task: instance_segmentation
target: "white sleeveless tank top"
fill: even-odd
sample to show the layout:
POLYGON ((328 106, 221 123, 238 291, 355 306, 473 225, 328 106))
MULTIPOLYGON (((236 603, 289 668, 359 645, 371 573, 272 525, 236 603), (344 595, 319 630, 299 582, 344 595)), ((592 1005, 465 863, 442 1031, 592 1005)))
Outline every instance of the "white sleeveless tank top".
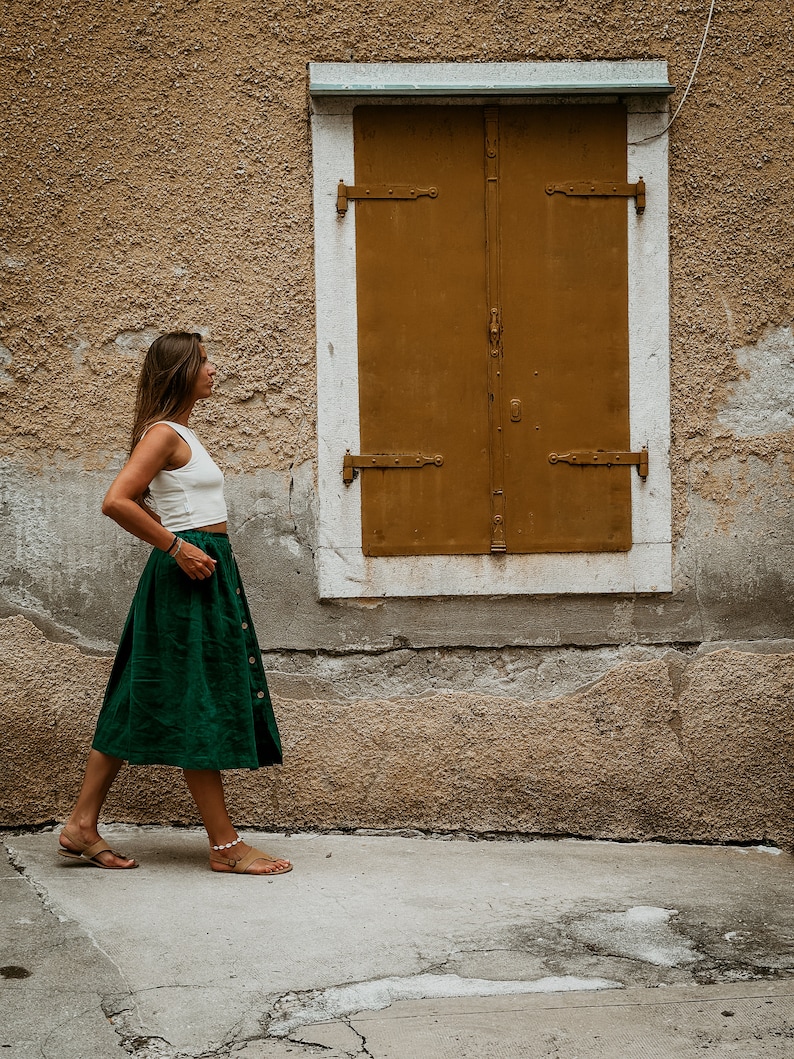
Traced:
POLYGON ((166 529, 174 533, 190 529, 225 522, 227 518, 227 509, 223 491, 224 475, 191 429, 175 422, 163 420, 170 427, 191 447, 191 457, 187 464, 177 469, 160 471, 150 483, 150 494, 153 507, 166 529))

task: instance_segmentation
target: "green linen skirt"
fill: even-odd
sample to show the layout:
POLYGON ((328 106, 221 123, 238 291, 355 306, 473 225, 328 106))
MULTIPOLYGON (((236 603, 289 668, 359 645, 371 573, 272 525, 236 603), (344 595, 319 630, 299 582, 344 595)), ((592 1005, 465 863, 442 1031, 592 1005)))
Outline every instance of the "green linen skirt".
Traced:
POLYGON ((154 549, 142 574, 126 621, 97 724, 92 748, 135 764, 168 764, 190 769, 256 768, 282 762, 281 746, 256 636, 238 569, 227 534, 188 530, 178 534, 218 561, 211 578, 192 581, 163 550, 154 549))

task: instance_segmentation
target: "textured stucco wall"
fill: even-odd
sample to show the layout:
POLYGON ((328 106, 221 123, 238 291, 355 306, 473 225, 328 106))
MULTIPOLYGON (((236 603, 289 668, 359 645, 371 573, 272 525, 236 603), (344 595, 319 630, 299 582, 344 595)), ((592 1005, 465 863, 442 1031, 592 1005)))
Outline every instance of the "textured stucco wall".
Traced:
MULTIPOLYGON (((769 786, 785 779, 775 749, 788 721, 792 626, 792 448, 794 377, 790 61, 793 12, 766 0, 719 3, 691 96, 670 133, 670 162, 674 591, 664 596, 471 598, 318 603, 314 581, 316 455, 310 120, 305 63, 312 61, 492 61, 666 58, 677 104, 697 54, 709 3, 383 3, 376 19, 365 4, 152 3, 8 4, 0 81, 4 117, 0 276, 0 615, 24 615, 3 626, 2 653, 13 677, 3 688, 2 711, 13 719, 2 738, 16 777, 0 823, 64 813, 96 711, 107 661, 146 551, 98 515, 102 495, 124 455, 137 364, 152 336, 173 326, 202 330, 221 371, 217 396, 196 412, 196 426, 226 469, 235 542, 294 757, 277 779, 241 778, 234 794, 245 817, 262 822, 277 790, 280 819, 294 826, 420 826, 710 838, 782 836, 769 786), (678 695, 665 682, 671 648, 695 689, 679 710, 688 758, 661 717, 678 695), (630 720, 628 742, 596 734, 593 681, 630 720), (655 793, 664 756, 680 785, 669 814, 655 793), (773 655, 696 652, 724 641, 777 645, 773 655), (610 770, 636 812, 592 784, 610 770), (736 747, 729 780, 719 778, 719 743, 736 747), (541 740, 516 743, 509 760, 495 753, 518 730, 541 740), (54 755, 59 762, 57 792, 39 778, 54 755), (70 722, 55 725, 47 691, 60 682, 58 711, 70 722), (502 791, 499 810, 483 810, 490 785, 502 791), (400 799, 372 794, 380 785, 399 788, 400 799)), ((170 801, 129 779, 108 809, 121 818, 183 819, 191 813, 180 793, 170 801)))
MULTIPOLYGON (((399 698, 296 698, 276 693, 275 706, 285 745, 285 765, 260 772, 229 773, 229 802, 235 819, 256 826, 282 828, 414 828, 487 833, 569 833, 618 838, 692 838, 708 841, 769 841, 787 848, 794 844, 794 731, 789 721, 794 665, 792 653, 753 654, 725 649, 688 659, 674 652, 650 661, 620 663, 589 687, 558 698, 541 698, 529 703, 516 696, 449 691, 399 698)), ((5 705, 6 738, 0 751, 0 768, 9 781, 0 792, 0 818, 7 824, 36 823, 67 814, 79 780, 95 704, 109 672, 109 660, 87 657, 71 646, 51 643, 22 617, 0 620, 3 641, 15 645, 0 661, 0 689, 5 705), (31 733, 31 713, 39 720, 31 733)), ((107 804, 107 815, 120 820, 192 822, 196 815, 177 769, 136 767, 124 770, 107 804)))

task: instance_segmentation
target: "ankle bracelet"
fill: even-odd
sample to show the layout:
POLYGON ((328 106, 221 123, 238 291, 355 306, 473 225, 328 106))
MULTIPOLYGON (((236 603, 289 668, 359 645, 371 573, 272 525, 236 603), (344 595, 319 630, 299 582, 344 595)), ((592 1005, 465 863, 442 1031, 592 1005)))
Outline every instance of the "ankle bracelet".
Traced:
POLYGON ((239 835, 234 841, 225 844, 217 845, 211 845, 212 850, 219 851, 231 848, 235 846, 243 840, 239 835))

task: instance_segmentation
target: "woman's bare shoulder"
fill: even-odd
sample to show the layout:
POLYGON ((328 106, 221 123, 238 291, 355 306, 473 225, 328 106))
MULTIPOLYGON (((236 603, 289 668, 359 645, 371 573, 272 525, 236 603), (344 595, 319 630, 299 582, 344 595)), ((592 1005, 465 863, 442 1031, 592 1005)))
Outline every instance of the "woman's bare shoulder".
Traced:
POLYGON ((191 458, 191 448, 181 435, 167 422, 162 421, 152 425, 145 433, 133 450, 131 460, 137 460, 144 459, 148 462, 159 462, 159 469, 176 469, 185 465, 191 458))
POLYGON ((134 447, 131 458, 154 454, 169 455, 183 442, 179 434, 166 423, 160 422, 154 424, 146 430, 134 447))
POLYGON ((166 437, 170 438, 177 437, 182 437, 179 433, 169 421, 162 420, 154 423, 147 427, 142 436, 141 440, 145 437, 152 435, 158 437, 166 437))

